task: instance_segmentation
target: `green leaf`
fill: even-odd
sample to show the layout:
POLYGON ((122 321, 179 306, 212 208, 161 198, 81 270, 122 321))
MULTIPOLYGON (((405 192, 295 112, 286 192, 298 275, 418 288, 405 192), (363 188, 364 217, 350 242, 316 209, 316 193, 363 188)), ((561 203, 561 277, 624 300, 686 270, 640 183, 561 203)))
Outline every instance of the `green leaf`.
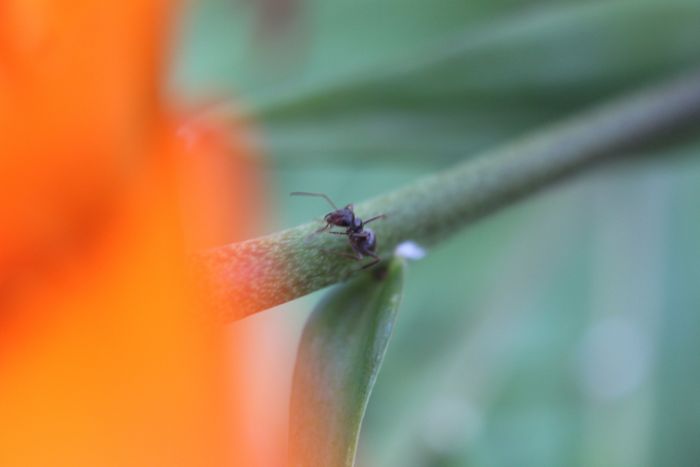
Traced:
POLYGON ((394 326, 402 291, 404 266, 402 260, 394 259, 387 266, 381 265, 356 279, 333 290, 313 312, 303 332, 295 370, 291 403, 290 426, 290 447, 291 465, 307 467, 353 466, 362 419, 394 326))
POLYGON ((196 3, 202 11, 202 20, 191 23, 190 34, 202 41, 179 53, 180 87, 185 90, 229 89, 237 98, 233 105, 234 114, 244 102, 260 128, 261 147, 276 165, 295 170, 342 164, 352 168, 402 165, 422 168, 441 167, 580 111, 597 103, 700 65, 696 44, 700 43, 700 4, 697 0, 553 1, 482 0, 473 2, 398 0, 348 2, 340 0, 314 0, 304 3, 309 22, 298 23, 314 40, 310 43, 289 37, 277 41, 295 51, 279 50, 266 62, 258 40, 246 39, 251 20, 224 0, 204 0, 196 3), (284 68, 282 57, 304 57, 284 68), (211 3, 226 3, 227 8, 211 8, 211 3), (200 62, 209 57, 211 69, 200 62))

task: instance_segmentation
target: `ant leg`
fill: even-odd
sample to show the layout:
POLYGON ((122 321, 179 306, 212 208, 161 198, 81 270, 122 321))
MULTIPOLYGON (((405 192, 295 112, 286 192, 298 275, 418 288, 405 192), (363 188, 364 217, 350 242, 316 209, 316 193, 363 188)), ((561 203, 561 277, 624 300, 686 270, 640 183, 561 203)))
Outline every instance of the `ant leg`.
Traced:
MULTIPOLYGON (((364 257, 363 253, 359 250, 356 247, 350 240, 350 238, 348 238, 350 246, 354 254, 345 253, 324 249, 322 247, 321 251, 327 254, 331 254, 343 257, 357 261, 361 261, 364 257)), ((335 232, 330 232, 333 233, 335 232)))
POLYGON ((307 243, 315 236, 327 230, 333 226, 331 224, 327 224, 322 227, 311 233, 305 237, 304 242, 307 243))
POLYGON ((313 232, 314 235, 325 231, 331 228, 332 226, 332 224, 328 224, 327 222, 327 224, 317 230, 313 232))
POLYGON ((367 251, 367 255, 375 259, 371 262, 363 266, 361 269, 362 270, 369 268, 375 265, 381 261, 381 258, 375 254, 367 251))
POLYGON ((349 233, 345 232, 330 231, 327 233, 331 234, 340 235, 349 235, 347 234, 349 233))
POLYGON ((382 214, 375 216, 363 222, 363 225, 365 225, 375 220, 382 219, 384 219, 388 216, 385 214, 382 214))

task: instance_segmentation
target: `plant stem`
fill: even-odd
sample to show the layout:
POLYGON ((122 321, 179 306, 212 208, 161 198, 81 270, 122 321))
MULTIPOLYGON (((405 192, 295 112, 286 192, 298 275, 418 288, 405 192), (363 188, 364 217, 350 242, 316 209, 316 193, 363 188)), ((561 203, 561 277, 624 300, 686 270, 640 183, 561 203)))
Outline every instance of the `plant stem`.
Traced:
MULTIPOLYGON (((378 254, 386 259, 400 241, 411 240, 427 247, 468 224, 566 176, 580 171, 590 164, 607 156, 621 156, 626 148, 657 139, 673 130, 695 123, 700 115, 700 71, 625 98, 612 102, 540 132, 389 193, 356 205, 355 211, 362 218, 386 212, 388 218, 371 224, 378 240, 378 254)), ((196 259, 208 279, 206 292, 219 313, 227 320, 235 320, 302 296, 345 279, 358 272, 361 264, 333 253, 350 251, 344 237, 325 234, 307 237, 322 224, 316 222, 299 226, 263 237, 215 248, 201 253, 196 259)))

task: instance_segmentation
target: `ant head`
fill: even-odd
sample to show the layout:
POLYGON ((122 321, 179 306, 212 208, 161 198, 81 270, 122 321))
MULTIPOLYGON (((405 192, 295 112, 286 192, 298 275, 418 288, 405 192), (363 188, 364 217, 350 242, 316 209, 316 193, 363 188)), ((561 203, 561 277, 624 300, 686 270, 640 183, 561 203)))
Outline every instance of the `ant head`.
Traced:
POLYGON ((329 213, 325 215, 324 220, 328 223, 340 227, 344 227, 346 228, 352 226, 355 222, 355 218, 354 213, 346 208, 343 208, 329 213))

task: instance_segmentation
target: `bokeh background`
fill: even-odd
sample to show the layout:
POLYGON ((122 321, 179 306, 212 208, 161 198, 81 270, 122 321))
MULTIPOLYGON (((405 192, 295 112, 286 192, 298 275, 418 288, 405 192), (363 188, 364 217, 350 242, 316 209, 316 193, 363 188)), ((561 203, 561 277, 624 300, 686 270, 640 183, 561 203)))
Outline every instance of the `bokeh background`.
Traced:
MULTIPOLYGON (((360 466, 697 466, 700 461, 700 134, 691 130, 565 182, 462 231, 409 267, 400 317, 365 418, 358 462, 360 466)), ((202 0, 190 3, 179 25, 170 84, 171 92, 193 102, 211 101, 216 112, 242 112, 255 130, 250 136, 265 158, 270 183, 268 197, 274 209, 266 227, 269 232, 321 217, 328 209, 318 200, 287 197, 294 190, 326 192, 339 203, 355 202, 392 189, 614 97, 700 66, 700 2, 693 0, 518 1, 514 0, 426 1, 402 0, 272 0, 260 1, 202 0), (218 104, 221 96, 236 95, 233 106, 218 104)), ((276 381, 274 390, 259 393, 269 411, 285 410, 285 385, 289 384, 298 334, 319 293, 230 326, 255 328, 260 336, 255 367, 261 381, 276 381)), ((283 432, 281 426, 258 428, 283 432)))

